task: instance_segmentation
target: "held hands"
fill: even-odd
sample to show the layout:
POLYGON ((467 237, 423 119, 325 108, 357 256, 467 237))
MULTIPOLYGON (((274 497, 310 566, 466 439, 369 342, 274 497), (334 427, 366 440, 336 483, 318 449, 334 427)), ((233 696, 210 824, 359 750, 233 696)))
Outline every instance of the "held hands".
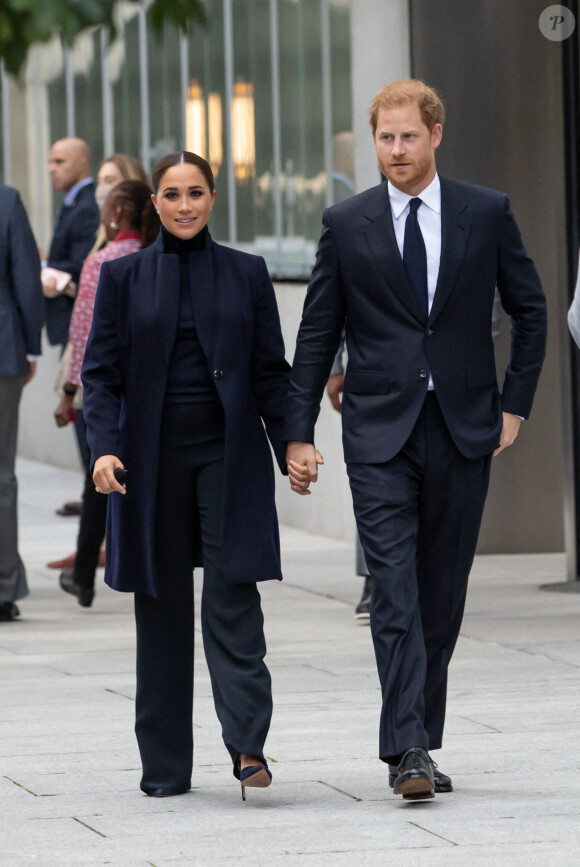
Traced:
POLYGON ((311 493, 308 489, 311 482, 316 482, 318 477, 318 466, 324 463, 322 455, 315 448, 313 444, 293 441, 288 443, 287 452, 287 464, 291 489, 300 495, 307 495, 311 493))
POLYGON ((94 466, 93 479, 97 493, 109 494, 115 491, 126 495, 126 486, 118 483, 114 475, 114 469, 119 468, 124 469, 124 465, 116 456, 110 455, 104 455, 97 459, 94 466))
POLYGON ((517 437, 522 419, 518 416, 510 413, 502 412, 503 424, 500 439, 499 447, 494 451, 493 455, 494 457, 507 447, 511 446, 517 437))

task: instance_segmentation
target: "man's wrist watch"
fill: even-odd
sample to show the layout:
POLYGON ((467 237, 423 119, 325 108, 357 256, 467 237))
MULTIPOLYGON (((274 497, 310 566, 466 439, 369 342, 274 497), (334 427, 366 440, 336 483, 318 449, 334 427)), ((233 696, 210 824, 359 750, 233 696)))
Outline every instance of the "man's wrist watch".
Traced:
POLYGON ((77 388, 76 386, 66 383, 63 388, 64 394, 67 396, 72 397, 76 394, 77 388))

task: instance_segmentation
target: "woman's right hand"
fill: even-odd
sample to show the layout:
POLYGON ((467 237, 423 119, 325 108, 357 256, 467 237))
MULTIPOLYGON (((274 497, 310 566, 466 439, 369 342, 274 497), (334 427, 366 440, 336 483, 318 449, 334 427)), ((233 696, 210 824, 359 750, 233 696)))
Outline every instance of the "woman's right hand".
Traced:
POLYGON ((109 494, 115 491, 126 495, 126 486, 119 484, 115 478, 114 471, 117 468, 124 468, 123 464, 115 455, 104 455, 97 459, 94 466, 93 479, 97 492, 103 494, 109 494))

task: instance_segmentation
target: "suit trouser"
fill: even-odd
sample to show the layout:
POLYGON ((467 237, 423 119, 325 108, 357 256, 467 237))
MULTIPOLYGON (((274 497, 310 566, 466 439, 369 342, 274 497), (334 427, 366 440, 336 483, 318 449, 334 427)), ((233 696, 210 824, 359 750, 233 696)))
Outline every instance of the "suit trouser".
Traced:
POLYGON ((266 649, 259 593, 255 583, 228 585, 224 583, 221 562, 222 491, 223 485, 223 416, 204 404, 167 405, 161 440, 156 535, 159 584, 159 599, 136 592, 137 660, 136 731, 143 767, 142 790, 161 788, 177 792, 190 788, 193 756, 192 716, 193 706, 194 614, 193 584, 194 528, 199 517, 204 564, 204 576, 201 605, 201 622, 205 655, 209 670, 216 712, 221 724, 224 742, 234 763, 241 752, 264 758, 263 749, 272 713, 271 682, 264 660, 266 649))
POLYGON ((475 461, 465 458, 454 445, 433 392, 429 392, 414 428, 403 449, 391 460, 382 464, 347 464, 357 524, 373 583, 371 607, 371 628, 383 699, 379 743, 381 760, 397 765, 401 754, 412 745, 434 750, 441 747, 445 715, 447 670, 461 626, 469 573, 472 565, 489 481, 491 454, 475 461))
POLYGON ((90 469, 86 473, 83 494, 76 553, 73 570, 73 580, 79 585, 88 589, 94 589, 96 571, 101 547, 105 536, 108 497, 96 492, 90 469))
POLYGON ((22 376, 0 376, 0 603, 16 601, 26 596, 28 592, 25 569, 18 553, 17 508, 17 481, 14 471, 15 467, 19 406, 24 380, 22 376))
MULTIPOLYGON (((79 586, 89 589, 93 589, 100 550, 105 536, 108 497, 96 492, 91 470, 90 453, 89 458, 85 466, 85 483, 82 498, 82 506, 77 539, 77 547, 73 570, 73 579, 79 586)), ((80 426, 86 435, 86 425, 83 415, 77 411, 76 426, 78 431, 80 426)))

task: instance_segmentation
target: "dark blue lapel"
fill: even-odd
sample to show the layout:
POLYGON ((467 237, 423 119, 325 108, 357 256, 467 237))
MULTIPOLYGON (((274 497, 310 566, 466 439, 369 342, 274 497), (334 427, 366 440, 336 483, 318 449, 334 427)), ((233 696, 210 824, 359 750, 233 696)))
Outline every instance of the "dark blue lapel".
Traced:
POLYGON ((365 232, 366 241, 372 254, 379 273, 384 280, 395 293, 408 310, 421 322, 425 322, 425 316, 419 305, 416 295, 407 277, 396 240, 390 203, 387 183, 385 182, 375 188, 375 195, 367 207, 365 216, 369 224, 365 232))
POLYGON ((151 262, 151 280, 143 280, 139 290, 139 304, 143 312, 144 318, 152 330, 146 329, 157 345, 151 345, 149 349, 156 368, 166 370, 174 347, 178 321, 180 290, 180 272, 178 256, 174 254, 164 254, 163 237, 160 232, 154 244, 147 249, 151 262))
POLYGON ((218 281, 214 280, 213 253, 215 246, 208 232, 205 239, 205 248, 196 252, 190 259, 189 268, 189 282, 194 313, 195 325, 199 341, 210 368, 213 368, 213 360, 219 335, 219 308, 221 300, 218 281))
POLYGON ((429 324, 433 323, 449 300, 455 288, 471 230, 471 221, 464 212, 467 210, 468 200, 464 189, 458 190, 454 183, 445 179, 441 179, 441 258, 437 285, 429 320, 429 324))
MULTIPOLYGON (((163 237, 161 231, 155 242, 150 248, 152 262, 153 278, 149 284, 149 298, 145 289, 142 303, 152 311, 157 341, 160 352, 160 361, 166 369, 173 350, 178 326, 180 295, 180 265, 178 255, 164 252, 163 237)), ((207 232, 205 249, 197 251, 191 256, 189 265, 190 287, 196 326, 200 343, 210 366, 215 346, 219 300, 216 296, 215 283, 212 264, 212 252, 215 245, 207 232)))

